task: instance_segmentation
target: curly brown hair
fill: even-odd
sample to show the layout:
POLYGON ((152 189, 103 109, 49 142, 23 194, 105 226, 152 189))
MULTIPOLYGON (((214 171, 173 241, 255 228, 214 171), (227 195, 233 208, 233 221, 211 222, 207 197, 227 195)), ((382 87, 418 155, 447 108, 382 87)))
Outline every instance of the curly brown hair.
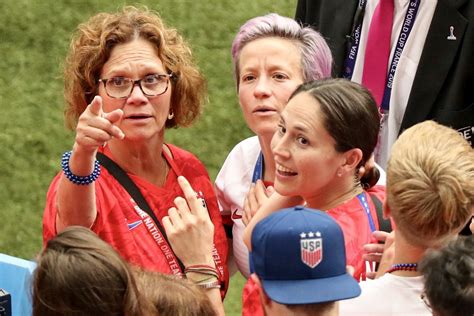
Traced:
POLYGON ((188 45, 178 33, 176 29, 167 27, 162 20, 157 12, 151 11, 146 8, 139 8, 126 6, 118 13, 100 13, 92 17, 86 22, 80 25, 70 44, 69 52, 65 62, 64 76, 65 86, 64 94, 67 105, 65 111, 65 118, 68 128, 74 128, 80 115, 97 93, 99 77, 103 66, 110 56, 112 49, 117 45, 129 42, 139 37, 147 40, 154 45, 158 56, 161 60, 167 72, 172 72, 174 76, 172 82, 171 110, 174 114, 174 118, 166 121, 166 128, 181 126, 188 126, 199 116, 207 95, 207 86, 203 77, 192 59, 192 54, 188 45))

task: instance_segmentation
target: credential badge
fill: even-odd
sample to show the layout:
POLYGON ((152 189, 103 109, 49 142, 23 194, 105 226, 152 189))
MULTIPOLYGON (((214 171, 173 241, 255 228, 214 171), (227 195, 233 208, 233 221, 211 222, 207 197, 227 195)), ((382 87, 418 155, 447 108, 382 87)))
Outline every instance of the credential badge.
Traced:
POLYGON ((304 233, 300 233, 301 261, 311 268, 315 268, 322 260, 323 240, 322 240, 320 232, 312 233, 314 232, 304 233))

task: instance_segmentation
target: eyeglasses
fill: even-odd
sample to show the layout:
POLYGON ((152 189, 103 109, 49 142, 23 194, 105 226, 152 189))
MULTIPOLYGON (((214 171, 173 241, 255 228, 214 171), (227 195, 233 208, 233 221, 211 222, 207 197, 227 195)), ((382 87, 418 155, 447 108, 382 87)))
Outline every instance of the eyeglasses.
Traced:
POLYGON ((172 73, 168 74, 151 74, 137 80, 124 77, 115 77, 104 79, 99 79, 98 82, 103 82, 105 90, 108 96, 112 98, 123 99, 128 98, 131 94, 136 84, 138 85, 145 96, 151 97, 163 94, 167 91, 169 83, 169 79, 173 77, 172 73))
POLYGON ((431 310, 432 312, 432 308, 425 291, 423 291, 420 296, 421 299, 424 303, 430 312, 431 310))

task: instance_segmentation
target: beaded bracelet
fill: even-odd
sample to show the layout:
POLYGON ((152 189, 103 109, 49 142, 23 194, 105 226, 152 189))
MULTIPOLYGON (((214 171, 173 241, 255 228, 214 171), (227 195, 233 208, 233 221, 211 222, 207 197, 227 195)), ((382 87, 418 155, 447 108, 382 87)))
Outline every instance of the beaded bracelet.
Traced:
POLYGON ((72 152, 73 151, 67 151, 62 155, 61 164, 64 174, 68 180, 77 185, 88 185, 96 181, 99 176, 101 171, 99 162, 95 159, 94 166, 94 170, 90 175, 86 176, 78 176, 72 173, 69 166, 69 162, 72 152))

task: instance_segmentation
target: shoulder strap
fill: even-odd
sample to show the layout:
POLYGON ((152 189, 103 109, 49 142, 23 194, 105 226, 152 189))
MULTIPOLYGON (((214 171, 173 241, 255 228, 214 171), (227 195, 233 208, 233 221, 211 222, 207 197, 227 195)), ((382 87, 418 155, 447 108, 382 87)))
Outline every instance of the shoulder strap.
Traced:
MULTIPOLYGON (((152 210, 139 189, 133 181, 122 168, 111 159, 102 153, 97 151, 96 157, 102 166, 106 168, 111 175, 118 181, 134 200, 140 208, 146 212, 153 220, 160 231, 162 236, 169 245, 168 239, 164 229, 155 214, 152 210)), ((181 269, 181 271, 184 271, 184 266, 180 259, 177 256, 176 258, 181 269)))
POLYGON ((383 206, 381 201, 374 195, 369 193, 368 195, 369 195, 376 208, 377 218, 379 225, 379 230, 387 232, 391 232, 392 230, 390 219, 385 219, 383 216, 383 206))

